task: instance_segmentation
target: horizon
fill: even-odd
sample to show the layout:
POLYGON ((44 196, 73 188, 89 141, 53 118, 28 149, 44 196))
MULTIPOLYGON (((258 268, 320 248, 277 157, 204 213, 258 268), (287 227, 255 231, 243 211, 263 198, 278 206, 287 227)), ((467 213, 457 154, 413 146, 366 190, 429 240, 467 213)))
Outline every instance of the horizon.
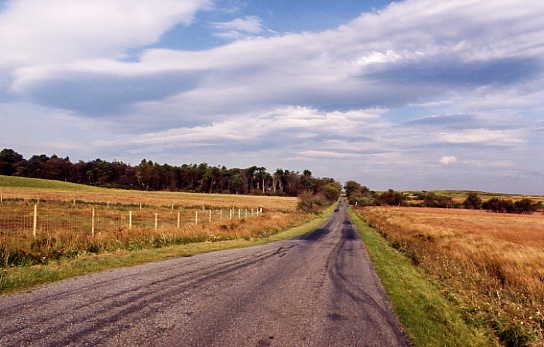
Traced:
POLYGON ((186 0, 166 0, 159 3, 99 0, 92 3, 68 0, 52 0, 42 4, 30 0, 0 0, 0 113, 2 117, 0 148, 10 148, 27 157, 44 153, 86 161, 98 158, 109 161, 116 159, 136 166, 143 158, 176 166, 193 162, 244 168, 254 166, 302 171, 307 168, 317 177, 331 177, 343 183, 352 179, 374 190, 469 190, 513 194, 544 195, 544 167, 542 151, 544 143, 544 21, 544 2, 526 1, 521 7, 518 1, 485 2, 457 0, 442 4, 429 0, 310 1, 186 0))
MULTIPOLYGON (((449 188, 449 189, 440 188, 436 189, 427 189, 423 188, 419 189, 395 189, 391 188, 381 189, 376 189, 366 186, 372 191, 380 193, 392 189, 403 193, 418 192, 424 192, 428 191, 435 192, 471 192, 487 194, 512 195, 523 195, 539 197, 544 197, 544 194, 532 194, 516 192, 484 191, 480 190, 462 189, 449 188)), ((164 163, 159 163, 147 158, 141 158, 140 163, 144 160, 160 165, 167 165, 177 167, 181 167, 182 165, 193 166, 197 166, 202 164, 206 164, 210 167, 224 167, 228 170, 246 170, 252 167, 261 167, 258 165, 253 165, 246 167, 230 167, 220 164, 213 164, 201 162, 182 163, 178 164, 164 163)), ((23 176, 11 175, 0 175, 0 176, 7 177, 19 177, 25 179, 41 179, 87 185, 87 184, 68 181, 64 180, 45 178, 23 176)), ((73 161, 69 156, 63 157, 59 156, 56 154, 50 154, 41 153, 28 156, 23 156, 24 160, 28 160, 33 156, 45 155, 49 158, 56 156, 63 159, 67 158, 73 165, 81 160, 73 161)), ((277 170, 286 170, 293 173, 300 174, 308 169, 292 170, 289 168, 265 168, 266 172, 270 174, 277 170)), ((317 176, 310 170, 312 177, 320 179, 334 179, 344 187, 349 180, 343 181, 338 181, 333 177, 317 176)), ((110 161, 110 163, 117 162, 133 167, 140 165, 114 159, 110 161)), ((99 160, 104 160, 101 158, 95 158, 90 161, 99 160)), ((213 193, 216 194, 225 194, 230 195, 234 193, 213 193)), ((130 190, 134 188, 115 188, 118 189, 126 189, 130 190)), ((10 148, 4 148, 7 150, 14 150, 10 148)), ((356 181, 357 183, 364 184, 356 181)))

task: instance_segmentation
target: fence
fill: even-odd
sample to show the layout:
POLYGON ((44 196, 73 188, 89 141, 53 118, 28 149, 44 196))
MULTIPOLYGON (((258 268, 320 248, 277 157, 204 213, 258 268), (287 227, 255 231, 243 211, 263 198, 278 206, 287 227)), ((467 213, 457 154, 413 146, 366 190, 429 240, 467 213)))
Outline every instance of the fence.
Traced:
POLYGON ((8 199, 2 198, 0 202, 0 234, 5 236, 23 233, 27 235, 31 233, 34 238, 41 234, 48 234, 55 231, 61 231, 87 233, 93 236, 101 232, 116 232, 133 229, 152 229, 156 231, 165 228, 178 228, 188 224, 201 224, 232 220, 259 215, 263 213, 263 208, 245 209, 240 208, 218 209, 190 209, 177 207, 173 204, 169 207, 124 206, 120 205, 112 206, 104 204, 79 204, 75 202, 46 202, 34 200, 8 199))

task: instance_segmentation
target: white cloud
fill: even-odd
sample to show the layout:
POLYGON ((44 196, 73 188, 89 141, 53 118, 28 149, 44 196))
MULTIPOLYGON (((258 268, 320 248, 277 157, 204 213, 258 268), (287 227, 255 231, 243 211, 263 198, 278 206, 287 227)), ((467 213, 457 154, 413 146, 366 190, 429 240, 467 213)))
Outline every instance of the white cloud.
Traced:
MULTIPOLYGON (((380 115, 384 110, 379 109, 340 111, 328 112, 301 106, 286 106, 254 113, 232 116, 227 119, 209 124, 190 127, 174 128, 159 132, 153 132, 136 135, 131 135, 114 140, 116 145, 143 145, 166 144, 176 145, 182 143, 194 145, 205 144, 222 144, 225 140, 243 142, 254 141, 264 138, 277 136, 282 137, 288 134, 298 139, 315 139, 318 135, 337 136, 362 136, 360 131, 386 127, 388 123, 380 119, 380 115), (303 136, 309 131, 313 131, 312 136, 303 136), (300 138, 297 134, 304 134, 300 138)), ((110 146, 114 144, 110 141, 106 141, 101 144, 110 146)))
POLYGON ((347 158, 356 158, 362 156, 359 154, 351 153, 347 153, 331 151, 323 151, 307 150, 309 151, 304 151, 300 152, 300 155, 305 157, 320 158, 340 158, 338 159, 347 158))
POLYGON ((212 23, 212 27, 219 31, 213 35, 226 39, 239 39, 244 37, 248 35, 255 35, 263 33, 268 31, 263 25, 261 18, 254 16, 247 16, 242 18, 237 18, 227 22, 220 22, 212 23))
POLYGON ((443 156, 439 161, 440 163, 444 165, 448 165, 453 164, 457 162, 457 158, 454 156, 443 156))
POLYGON ((442 141, 455 144, 470 143, 478 143, 492 145, 514 145, 526 142, 522 132, 518 130, 501 130, 479 129, 468 129, 463 131, 451 132, 443 132, 438 134, 438 138, 442 141))
POLYGON ((196 12, 210 4, 210 0, 162 0, 158 2, 149 0, 49 0, 45 1, 23 0, 8 0, 0 14, 0 65, 21 66, 39 64, 56 64, 103 58, 116 59, 122 57, 128 48, 143 46, 157 41, 162 34, 177 24, 187 25, 191 23, 196 12))
MULTIPOLYGON (((530 1, 521 7, 517 0, 504 0, 499 3, 461 0, 442 5, 430 0, 413 0, 393 4, 380 12, 362 15, 352 22, 333 30, 316 33, 288 34, 242 40, 212 49, 199 51, 183 51, 164 49, 146 49, 137 62, 119 62, 113 54, 86 54, 83 60, 78 56, 61 64, 49 65, 34 65, 18 69, 11 89, 22 95, 32 94, 52 81, 68 84, 78 83, 84 76, 115 79, 121 76, 148 76, 176 72, 181 73, 180 81, 191 73, 197 80, 191 90, 180 92, 172 88, 166 97, 144 105, 154 114, 192 107, 187 111, 197 118, 228 112, 247 112, 250 104, 259 109, 280 104, 302 104, 317 107, 340 108, 394 107, 405 104, 424 104, 443 99, 444 93, 466 96, 481 86, 513 83, 534 71, 533 59, 539 59, 544 51, 544 27, 539 19, 544 15, 544 5, 540 2, 530 1), (512 15, 524 19, 512 21, 512 15), (485 76, 481 81, 476 76, 485 76)), ((265 30, 258 17, 242 17, 229 22, 214 23, 223 33, 258 34, 265 30)), ((112 45, 119 56, 126 47, 124 36, 112 45)), ((94 44, 83 35, 76 40, 92 48, 94 44)), ((138 34, 144 27, 125 40, 134 44, 132 37, 147 37, 138 34)), ((165 23, 162 12, 152 15, 165 23)), ((496 88, 485 90, 486 95, 494 93, 496 88)), ((156 35, 165 29, 149 30, 156 35)), ((138 83, 145 90, 146 84, 144 80, 138 83)), ((138 43, 145 44, 150 39, 138 43)))

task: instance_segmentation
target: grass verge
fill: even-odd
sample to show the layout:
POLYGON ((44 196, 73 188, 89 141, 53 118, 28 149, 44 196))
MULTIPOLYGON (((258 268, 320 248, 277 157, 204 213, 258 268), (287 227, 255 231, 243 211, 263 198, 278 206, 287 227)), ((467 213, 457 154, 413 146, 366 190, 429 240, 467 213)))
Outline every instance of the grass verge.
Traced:
POLYGON ((423 274, 414 267, 408 258, 390 246, 387 242, 378 232, 363 221, 350 209, 349 213, 367 247, 375 268, 399 318, 408 336, 416 346, 493 346, 497 345, 487 332, 479 328, 471 326, 464 321, 459 311, 454 305, 441 295, 438 289, 430 282, 424 278, 423 274))
POLYGON ((174 257, 186 256, 215 251, 253 246, 291 238, 309 232, 325 222, 332 214, 336 206, 334 204, 313 219, 301 225, 279 232, 268 237, 250 240, 241 239, 213 242, 201 242, 158 248, 131 251, 125 250, 120 250, 110 253, 83 256, 73 259, 62 259, 45 265, 23 266, 0 269, 0 295, 31 288, 40 285, 82 275, 120 267, 131 266, 149 262, 162 260, 174 257))

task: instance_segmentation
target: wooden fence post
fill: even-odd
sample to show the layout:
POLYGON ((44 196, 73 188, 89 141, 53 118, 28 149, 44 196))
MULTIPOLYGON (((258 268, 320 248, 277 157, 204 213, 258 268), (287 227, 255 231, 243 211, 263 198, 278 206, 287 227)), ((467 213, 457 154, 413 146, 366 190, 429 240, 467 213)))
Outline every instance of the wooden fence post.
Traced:
POLYGON ((198 211, 195 211, 195 225, 198 224, 198 211))
POLYGON ((139 209, 141 212, 142 208, 142 204, 140 201, 139 205, 139 209))
POLYGON ((241 219, 241 210, 239 207, 238 212, 238 219, 241 219))
POLYGON ((232 220, 233 214, 233 210, 231 209, 229 209, 229 219, 232 220))
POLYGON ((129 211, 129 230, 132 229, 132 211, 129 211))
POLYGON ((91 225, 91 232, 93 239, 95 235, 95 208, 92 208, 92 212, 91 225))
POLYGON ((210 208, 209 213, 209 221, 211 224, 212 220, 212 211, 210 208))
POLYGON ((37 204, 34 205, 33 220, 33 237, 36 238, 37 228, 37 204))
POLYGON ((177 213, 177 227, 179 230, 180 226, 181 218, 181 214, 179 210, 177 213))
POLYGON ((158 229, 158 213, 155 213, 155 224, 154 226, 156 232, 158 229))

